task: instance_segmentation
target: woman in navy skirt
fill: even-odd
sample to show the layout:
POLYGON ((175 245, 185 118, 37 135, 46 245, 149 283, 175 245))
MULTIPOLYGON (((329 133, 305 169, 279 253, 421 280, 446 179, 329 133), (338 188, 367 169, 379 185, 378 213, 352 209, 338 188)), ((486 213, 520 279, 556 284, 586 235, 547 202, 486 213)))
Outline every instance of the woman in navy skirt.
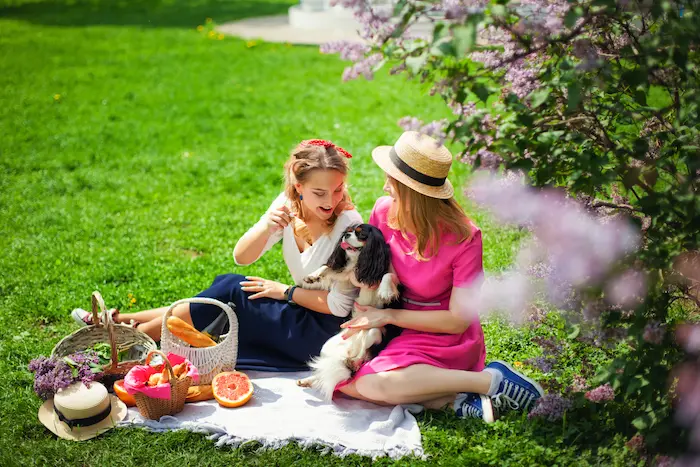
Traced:
MULTIPOLYGON (((351 312, 358 289, 342 289, 336 284, 329 291, 307 290, 296 287, 304 277, 325 264, 341 236, 349 226, 363 222, 362 218, 352 205, 345 185, 350 153, 325 140, 308 140, 298 144, 285 165, 286 190, 274 200, 265 214, 238 241, 233 252, 236 265, 247 265, 256 261, 276 243, 282 240, 283 255, 295 284, 289 285, 257 277, 226 274, 217 276, 210 287, 197 295, 234 304, 239 323, 239 344, 237 368, 274 371, 297 371, 307 369, 306 361, 319 353, 324 342, 340 330, 340 325, 351 312)), ((155 340, 160 340, 162 318, 168 307, 133 313, 121 313, 117 310, 110 310, 115 321, 136 326, 155 340)), ((214 305, 198 304, 180 304, 172 313, 202 331, 221 321, 222 310, 214 305)), ((84 310, 76 309, 71 314, 81 324, 92 324, 91 315, 84 310)), ((228 323, 222 331, 227 332, 228 323)))

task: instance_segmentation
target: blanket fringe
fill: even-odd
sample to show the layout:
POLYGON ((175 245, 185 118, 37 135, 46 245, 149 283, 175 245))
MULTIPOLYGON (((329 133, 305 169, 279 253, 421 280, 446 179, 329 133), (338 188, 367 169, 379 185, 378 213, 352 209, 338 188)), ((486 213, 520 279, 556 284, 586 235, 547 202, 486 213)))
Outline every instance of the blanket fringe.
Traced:
POLYGON ((356 455, 376 459, 382 457, 388 457, 392 459, 398 459, 408 456, 412 456, 421 460, 427 460, 427 456, 422 448, 411 449, 405 446, 391 446, 383 450, 350 448, 338 443, 331 443, 319 439, 307 438, 297 438, 275 439, 253 438, 247 439, 225 433, 221 428, 215 425, 199 424, 188 422, 181 422, 174 417, 164 416, 160 421, 150 420, 141 420, 136 424, 126 420, 120 423, 119 426, 140 427, 150 431, 159 432, 178 430, 187 430, 197 433, 208 434, 207 439, 214 441, 216 448, 229 447, 233 449, 237 449, 248 444, 260 443, 260 451, 281 449, 293 441, 304 450, 316 450, 323 455, 332 454, 341 458, 351 455, 356 455))

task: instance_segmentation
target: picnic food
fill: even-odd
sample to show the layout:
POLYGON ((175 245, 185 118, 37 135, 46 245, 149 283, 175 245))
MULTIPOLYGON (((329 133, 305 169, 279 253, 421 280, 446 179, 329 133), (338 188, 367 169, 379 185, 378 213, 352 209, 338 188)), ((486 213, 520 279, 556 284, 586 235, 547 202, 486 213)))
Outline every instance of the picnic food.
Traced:
POLYGON ((121 401, 125 403, 129 408, 136 405, 135 399, 133 395, 129 394, 123 386, 124 380, 120 379, 114 383, 113 388, 114 392, 121 401))
POLYGON ((174 316, 171 316, 167 318, 166 324, 169 331, 178 338, 194 347, 208 347, 215 346, 216 342, 181 319, 174 316))
MULTIPOLYGON (((153 373, 149 378, 146 384, 149 386, 155 386, 161 384, 168 383, 170 380, 170 374, 167 368, 164 365, 161 372, 153 373)), ((173 372, 176 378, 179 379, 186 376, 187 372, 187 366, 185 362, 183 362, 174 366, 173 367, 173 372)))
POLYGON ((195 386, 190 386, 186 399, 186 402, 195 402, 209 400, 214 398, 212 386, 211 384, 207 384, 203 385, 195 386))
POLYGON ((235 371, 218 373, 214 378, 211 385, 213 389, 214 396, 220 405, 227 407, 236 407, 241 406, 248 402, 252 396, 254 390, 253 385, 248 376, 243 373, 235 371))

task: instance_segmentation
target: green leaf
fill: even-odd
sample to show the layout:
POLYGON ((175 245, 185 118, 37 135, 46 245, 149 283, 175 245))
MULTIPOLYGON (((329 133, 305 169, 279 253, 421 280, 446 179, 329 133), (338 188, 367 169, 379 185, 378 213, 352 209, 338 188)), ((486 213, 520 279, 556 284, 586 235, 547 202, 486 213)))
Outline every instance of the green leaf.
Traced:
POLYGON ((398 0, 394 6, 394 16, 399 16, 407 4, 407 0, 398 0))
POLYGON ((505 6, 504 5, 496 4, 491 7, 491 11, 493 16, 500 17, 506 16, 507 10, 505 6))
POLYGON ((437 23, 434 28, 433 31, 433 42, 437 42, 438 41, 444 37, 447 30, 445 26, 445 23, 437 23))
POLYGON ((73 367, 79 366, 78 365, 74 360, 67 356, 63 358, 64 362, 73 367))
POLYGON ((570 29, 574 27, 577 21, 583 14, 583 9, 579 6, 570 9, 565 16, 564 23, 566 27, 570 29))
POLYGON ((411 56, 406 58, 406 66, 413 72, 411 73, 417 74, 427 61, 429 55, 425 52, 418 56, 411 56))
POLYGON ((639 103, 640 105, 645 106, 647 105, 646 94, 643 90, 636 90, 634 94, 635 101, 639 103))
POLYGON ((645 414, 636 418, 632 421, 632 425, 639 430, 644 430, 648 428, 653 425, 653 421, 651 415, 645 414))
POLYGON ((481 101, 486 102, 487 101, 491 93, 487 86, 481 83, 477 83, 473 86, 472 90, 479 98, 481 101))
POLYGON ((573 329, 571 333, 567 335, 567 337, 569 340, 573 340, 577 338, 579 336, 580 332, 580 326, 577 324, 573 326, 573 329))
POLYGON ((582 88, 581 83, 577 81, 569 84, 568 89, 568 96, 567 111, 571 112, 577 109, 581 101, 582 97, 581 92, 582 88))
POLYGON ((473 49, 476 39, 477 28, 473 21, 468 21, 466 24, 457 26, 453 28, 453 34, 456 53, 458 58, 464 57, 469 52, 473 49))
POLYGON ((386 64, 387 60, 386 58, 383 59, 378 62, 378 63, 373 66, 372 71, 376 73, 377 72, 386 64))
POLYGON ((646 68, 639 67, 632 70, 625 72, 622 76, 622 80, 627 83, 630 87, 635 88, 642 84, 648 84, 648 73, 646 68))
POLYGON ((456 57, 456 50, 451 40, 442 39, 439 42, 434 44, 431 51, 434 55, 441 56, 449 56, 456 57))
POLYGON ((548 87, 544 87, 533 91, 530 95, 530 102, 533 109, 538 107, 544 103, 550 95, 552 88, 548 87))

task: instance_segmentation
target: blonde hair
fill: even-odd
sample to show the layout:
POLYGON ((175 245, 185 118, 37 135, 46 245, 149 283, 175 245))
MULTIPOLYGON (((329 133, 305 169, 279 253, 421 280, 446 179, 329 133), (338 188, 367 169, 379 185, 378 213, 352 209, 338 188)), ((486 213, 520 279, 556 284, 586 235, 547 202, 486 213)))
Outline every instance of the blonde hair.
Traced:
MULTIPOLYGON (((335 170, 346 176, 349 171, 348 158, 332 146, 327 147, 300 143, 291 153, 284 167, 285 179, 285 193, 291 204, 291 209, 295 216, 293 227, 295 235, 302 238, 311 244, 313 240, 306 224, 307 219, 302 206, 302 202, 295 187, 296 183, 304 184, 308 179, 311 173, 316 170, 335 170)), ((339 214, 344 210, 354 209, 347 188, 344 188, 343 197, 332 216, 326 222, 329 229, 333 226, 339 214)))
POLYGON ((394 194, 397 198, 396 209, 389 213, 388 222, 389 227, 401 231, 405 238, 409 228, 417 238, 412 253, 420 261, 426 261, 436 255, 445 233, 452 233, 456 235, 455 245, 471 238, 473 233, 468 216, 454 198, 444 199, 433 198, 422 194, 414 190, 395 179, 388 176, 389 181, 394 189, 394 194))

